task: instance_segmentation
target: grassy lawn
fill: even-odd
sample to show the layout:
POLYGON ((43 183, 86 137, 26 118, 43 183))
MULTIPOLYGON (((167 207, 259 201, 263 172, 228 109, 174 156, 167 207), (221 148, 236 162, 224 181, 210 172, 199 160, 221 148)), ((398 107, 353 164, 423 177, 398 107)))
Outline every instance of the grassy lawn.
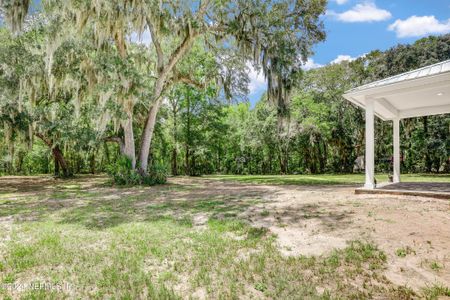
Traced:
MULTIPOLYGON (((344 184, 364 184, 364 174, 320 174, 318 175, 216 175, 204 176, 204 178, 220 180, 228 180, 246 183, 265 184, 283 184, 306 185, 321 185, 344 184)), ((401 177, 402 181, 407 182, 446 182, 450 183, 450 174, 402 174, 401 177)), ((378 182, 388 182, 388 174, 377 174, 376 178, 378 182)))
MULTIPOLYGON (((265 229, 250 226, 239 214, 246 208, 263 200, 258 194, 228 195, 210 195, 197 191, 198 187, 171 184, 153 188, 114 188, 103 185, 105 178, 86 178, 64 181, 39 183, 24 190, 3 189, 0 195, 0 298, 47 299, 81 298, 86 299, 139 299, 217 298, 224 299, 251 298, 305 299, 364 299, 374 297, 396 299, 407 299, 415 295, 412 290, 391 284, 383 275, 386 265, 386 255, 369 241, 352 241, 344 250, 337 250, 325 256, 309 257, 304 256, 284 257, 277 248, 274 236, 265 229), (30 284, 47 286, 47 288, 29 289, 30 284), (23 291, 12 288, 13 284, 23 284, 23 291)), ((421 296, 432 298, 437 295, 450 294, 448 289, 436 286, 424 291, 421 296)), ((326 182, 344 180, 345 176, 317 176, 326 182)), ((316 182, 308 177, 293 176, 294 182, 316 182)), ((356 174, 352 180, 359 180, 356 174)))

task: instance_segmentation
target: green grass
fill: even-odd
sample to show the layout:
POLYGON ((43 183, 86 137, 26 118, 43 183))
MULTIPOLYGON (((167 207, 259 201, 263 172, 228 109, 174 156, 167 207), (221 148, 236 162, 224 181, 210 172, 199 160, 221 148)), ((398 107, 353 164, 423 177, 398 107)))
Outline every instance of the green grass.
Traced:
POLYGON ((396 250, 396 255, 399 257, 407 257, 405 256, 413 254, 415 255, 416 253, 411 247, 407 246, 406 247, 400 248, 396 250))
POLYGON ((438 299, 438 297, 443 296, 450 297, 450 288, 442 285, 436 284, 433 285, 424 289, 423 291, 423 295, 425 299, 438 299))
MULTIPOLYGON (((319 174, 317 175, 214 175, 204 176, 204 178, 218 180, 224 180, 235 181, 244 183, 267 184, 282 184, 305 185, 342 185, 349 184, 347 185, 364 184, 364 174, 319 174)), ((450 174, 402 174, 401 179, 405 182, 446 182, 450 183, 450 174)), ((376 174, 376 178, 378 182, 388 182, 388 174, 376 174)))
MULTIPOLYGON (((252 226, 241 215, 249 206, 261 203, 261 195, 250 193, 237 196, 223 194, 209 195, 197 187, 182 188, 171 185, 148 188, 114 188, 90 182, 88 178, 70 180, 61 185, 50 183, 43 188, 37 184, 35 192, 19 191, 2 196, 0 204, 1 215, 8 220, 0 225, 0 299, 62 299, 66 298, 97 299, 171 299, 204 297, 217 299, 260 298, 275 299, 360 299, 373 298, 408 299, 416 294, 407 288, 393 285, 383 275, 387 263, 385 254, 369 241, 352 241, 343 249, 334 251, 328 255, 309 257, 304 256, 290 257, 283 256, 277 247, 276 238, 267 229, 252 226), (27 288, 21 291, 5 288, 16 283, 48 287, 36 289, 27 288), (206 222, 197 225, 196 216, 205 216, 206 222)), ((447 291, 443 287, 426 290, 427 295, 443 294, 447 291)), ((262 211, 263 217, 271 214, 267 211, 262 211)))
MULTIPOLYGON (((69 287, 60 291, 28 290, 19 296, 37 299, 67 297, 71 295, 82 298, 101 299, 107 298, 134 299, 141 298, 162 299, 176 299, 182 297, 178 289, 190 294, 202 289, 211 298, 237 299, 243 295, 256 298, 263 297, 285 299, 292 297, 325 298, 329 295, 339 295, 344 298, 365 298, 374 295, 391 295, 396 290, 379 274, 385 267, 386 256, 371 243, 353 242, 344 250, 335 251, 331 257, 283 257, 276 248, 273 238, 266 231, 255 229, 237 220, 209 220, 206 230, 195 231, 190 224, 180 223, 173 219, 166 219, 148 222, 134 222, 103 230, 91 230, 79 224, 59 224, 52 221, 22 224, 16 227, 12 241, 6 245, 1 281, 5 283, 39 278, 37 283, 69 287), (365 287, 352 286, 351 281, 365 283, 365 287), (318 287, 324 288, 324 292, 318 294, 318 287)), ((3 289, 0 294, 4 298, 18 295, 3 289)))

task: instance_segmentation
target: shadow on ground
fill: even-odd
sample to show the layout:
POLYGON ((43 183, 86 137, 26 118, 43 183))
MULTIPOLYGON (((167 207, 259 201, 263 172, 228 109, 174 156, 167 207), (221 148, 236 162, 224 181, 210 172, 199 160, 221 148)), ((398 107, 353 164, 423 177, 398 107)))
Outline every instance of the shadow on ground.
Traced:
POLYGON ((157 220, 164 218, 174 218, 182 222, 190 222, 191 218, 198 214, 204 214, 208 217, 221 218, 235 218, 250 206, 261 202, 268 193, 257 189, 235 189, 225 186, 216 186, 212 190, 210 186, 185 181, 181 183, 170 183, 165 185, 152 187, 135 187, 123 188, 109 187, 105 185, 106 177, 82 177, 70 180, 58 180, 50 178, 26 177, 17 177, 1 178, 0 183, 0 217, 13 217, 18 222, 37 221, 42 221, 50 216, 62 223, 74 223, 81 224, 87 227, 100 229, 119 225, 120 223, 157 220))
MULTIPOLYGON (((50 217, 60 223, 79 224, 91 229, 102 229, 119 225, 123 223, 153 221, 166 218, 172 218, 180 222, 201 225, 211 219, 228 219, 237 218, 246 220, 251 215, 253 221, 266 218, 266 204, 276 198, 278 190, 274 187, 180 177, 171 179, 168 184, 154 187, 135 187, 119 188, 106 185, 107 179, 103 176, 82 176, 71 180, 60 180, 49 177, 5 177, 0 179, 0 218, 12 217, 18 222, 42 221, 50 217)), ((329 211, 319 204, 308 204, 279 212, 277 216, 283 225, 296 224, 313 219, 319 220, 324 226, 329 228, 344 227, 349 223, 350 213, 329 211)), ((313 188, 325 192, 333 187, 327 186, 313 188)))

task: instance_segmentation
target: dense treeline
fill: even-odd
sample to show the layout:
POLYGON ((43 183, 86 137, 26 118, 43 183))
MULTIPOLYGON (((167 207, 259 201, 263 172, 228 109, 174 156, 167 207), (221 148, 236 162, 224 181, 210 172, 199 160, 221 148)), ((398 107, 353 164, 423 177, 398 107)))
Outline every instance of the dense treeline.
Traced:
MULTIPOLYGON (((326 9, 326 0, 307 1, 277 0, 200 1, 194 0, 159 0, 39 1, 36 9, 30 16, 30 1, 16 1, 0 1, 0 115, 3 126, 2 133, 5 143, 2 173, 49 172, 49 159, 28 159, 38 148, 40 153, 51 153, 54 173, 65 177, 78 172, 107 170, 116 182, 129 184, 154 183, 165 181, 163 171, 168 163, 167 151, 170 141, 168 132, 169 122, 163 114, 170 97, 181 97, 173 109, 188 121, 183 136, 187 138, 185 145, 185 173, 197 173, 199 145, 203 143, 208 133, 215 135, 214 128, 208 128, 211 102, 224 103, 241 98, 248 90, 248 70, 250 64, 261 70, 268 82, 268 98, 277 105, 279 111, 285 113, 295 81, 300 77, 302 63, 311 53, 312 46, 325 39, 322 16, 326 9), (204 128, 198 133, 198 117, 204 115, 204 128), (144 35, 144 43, 139 42, 144 35)), ((173 137, 178 138, 176 122, 174 122, 173 137)), ((176 159, 179 149, 172 149, 172 156, 176 159)), ((178 168, 175 159, 173 170, 178 168)))
MULTIPOLYGON (((255 174, 346 172, 355 172, 355 160, 364 154, 364 112, 342 98, 344 92, 356 86, 442 61, 450 59, 450 35, 420 39, 412 45, 400 45, 383 52, 374 51, 351 62, 346 61, 305 72, 304 76, 297 82, 289 108, 289 116, 285 117, 284 128, 280 132, 277 108, 264 97, 253 108, 247 103, 232 105, 215 105, 213 99, 206 99, 200 94, 195 95, 192 89, 185 89, 178 94, 169 96, 169 103, 159 124, 168 123, 170 128, 159 135, 154 154, 171 169, 172 174, 187 174, 194 175, 218 172, 222 173, 255 174)), ((401 151, 403 172, 450 172, 450 117, 448 114, 401 120, 401 151)), ((379 171, 389 172, 392 153, 392 123, 376 120, 376 164, 379 171)))
MULTIPOLYGON (((245 87, 235 87, 233 101, 225 101, 222 94, 218 93, 214 83, 200 84, 185 80, 174 83, 164 96, 156 122, 148 161, 174 175, 198 175, 216 173, 249 174, 284 174, 338 172, 355 172, 355 159, 364 154, 364 113, 342 98, 345 91, 362 84, 442 61, 450 58, 450 35, 424 38, 411 45, 400 45, 383 52, 377 50, 357 59, 306 71, 295 81, 289 102, 283 112, 264 96, 253 108, 248 102, 239 100, 237 91, 245 91, 245 87)), ((144 123, 146 105, 140 100, 135 100, 130 108, 125 100, 118 104, 110 101, 111 93, 118 93, 126 98, 129 92, 121 85, 95 91, 80 104, 76 96, 93 88, 89 76, 90 72, 101 72, 107 64, 111 70, 103 72, 103 82, 125 80, 110 76, 124 71, 132 73, 134 94, 147 97, 145 72, 138 63, 142 57, 149 57, 143 45, 131 45, 128 54, 135 65, 131 66, 120 60, 120 55, 105 50, 100 54, 92 49, 92 45, 74 41, 64 46, 72 51, 59 50, 54 53, 55 67, 52 86, 35 74, 27 80, 35 80, 34 87, 42 83, 43 91, 30 90, 23 92, 36 103, 34 114, 26 115, 26 109, 18 107, 15 103, 2 100, 0 138, 5 142, 0 145, 0 174, 33 174, 58 172, 61 167, 68 173, 104 172, 123 155, 125 128, 122 115, 131 109, 134 115, 133 124, 144 123), (77 55, 86 72, 82 75, 74 65, 73 57, 77 55), (81 57, 88 53, 96 63, 91 65, 81 57), (102 105, 98 105, 96 98, 104 99, 102 105), (55 93, 61 101, 54 103, 55 93), (100 65, 101 70, 93 70, 100 65)), ((450 172, 450 115, 439 115, 401 120, 401 151, 403 172, 450 172)), ((41 56, 16 61, 15 70, 2 69, 3 85, 11 85, 19 89, 25 86, 19 77, 27 72, 29 62, 36 62, 32 72, 46 74, 46 49, 30 51, 24 44, 34 36, 24 36, 19 43, 13 42, 7 31, 1 31, 3 43, 0 60, 6 61, 15 55, 41 56)), ((376 164, 379 171, 389 171, 392 152, 392 127, 390 123, 376 120, 376 164)), ((185 73, 196 72, 205 77, 218 63, 200 45, 196 45, 196 50, 179 69, 185 73), (192 70, 192 65, 201 66, 201 70, 192 70)), ((235 72, 245 72, 246 65, 234 64, 235 72)), ((142 132, 135 125, 133 129, 135 140, 142 132)), ((245 75, 241 81, 246 84, 245 75)))

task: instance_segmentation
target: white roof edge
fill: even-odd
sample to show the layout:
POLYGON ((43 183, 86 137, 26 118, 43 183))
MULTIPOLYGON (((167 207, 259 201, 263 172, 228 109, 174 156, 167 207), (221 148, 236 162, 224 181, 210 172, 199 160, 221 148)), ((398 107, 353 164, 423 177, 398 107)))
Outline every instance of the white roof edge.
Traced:
POLYGON ((450 60, 446 60, 432 65, 427 66, 414 70, 403 73, 383 79, 366 84, 352 89, 346 92, 343 96, 348 100, 356 104, 355 102, 351 100, 347 97, 351 94, 375 88, 387 86, 397 83, 416 80, 421 78, 426 77, 434 76, 446 73, 450 73, 450 60))

